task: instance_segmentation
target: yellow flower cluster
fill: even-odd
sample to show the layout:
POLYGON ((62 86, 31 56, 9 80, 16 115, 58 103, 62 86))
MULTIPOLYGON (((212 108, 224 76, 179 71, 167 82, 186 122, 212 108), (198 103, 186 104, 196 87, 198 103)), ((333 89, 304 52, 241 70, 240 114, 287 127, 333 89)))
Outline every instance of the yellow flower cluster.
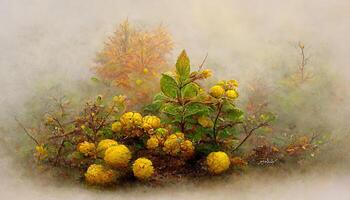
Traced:
POLYGON ((208 168, 209 171, 214 174, 219 174, 225 171, 229 168, 230 164, 230 160, 227 154, 224 152, 218 151, 220 152, 213 152, 208 155, 206 161, 208 168))
POLYGON ((117 176, 117 174, 114 170, 110 169, 107 168, 102 165, 97 164, 94 164, 90 165, 85 174, 85 179, 89 184, 96 185, 106 185, 112 183, 116 180, 117 176))
POLYGON ((201 77, 206 78, 208 78, 212 76, 212 71, 208 69, 206 69, 201 72, 201 77))
POLYGON ((105 154, 105 152, 109 147, 118 145, 118 144, 115 140, 109 139, 103 139, 105 140, 101 140, 98 144, 97 148, 97 152, 99 157, 103 158, 105 154))
POLYGON ((154 172, 154 168, 151 160, 150 160, 146 158, 138 158, 134 163, 132 167, 133 172, 134 176, 141 180, 145 180, 152 176, 154 172))
POLYGON ((146 143, 147 149, 153 150, 154 149, 155 149, 163 144, 168 134, 168 130, 164 128, 157 128, 152 136, 147 140, 147 145, 146 143))
POLYGON ((106 163, 114 167, 119 168, 123 168, 127 167, 132 156, 130 150, 124 145, 114 145, 116 146, 111 146, 105 151, 104 160, 106 163))
POLYGON ((239 95, 237 91, 238 83, 236 80, 230 80, 226 81, 221 81, 216 84, 218 85, 216 85, 211 88, 210 89, 210 95, 216 98, 220 98, 224 96, 224 95, 228 98, 233 100, 237 98, 238 98, 239 95))
POLYGON ((47 150, 46 149, 43 145, 39 145, 35 147, 36 153, 36 155, 39 160, 43 160, 43 159, 47 158, 48 154, 47 150))
POLYGON ((155 129, 159 128, 161 124, 160 123, 160 118, 159 118, 156 116, 145 116, 143 119, 143 121, 142 128, 147 131, 151 129, 155 129))
POLYGON ((183 155, 185 158, 188 158, 192 156, 194 152, 194 147, 191 141, 189 140, 185 140, 184 135, 183 133, 179 132, 178 133, 172 134, 169 136, 167 138, 164 143, 163 150, 170 155, 175 156, 183 155))
POLYGON ((214 124, 213 121, 208 117, 202 116, 198 118, 198 122, 202 127, 207 128, 212 128, 214 124))
POLYGON ((120 122, 123 128, 127 130, 133 129, 142 125, 143 121, 142 115, 140 113, 134 112, 125 112, 120 118, 120 122))
POLYGON ((77 146, 77 150, 81 153, 82 153, 86 156, 91 156, 95 155, 96 151, 96 147, 94 143, 90 143, 90 142, 85 141, 83 142, 78 144, 77 146))
POLYGON ((113 98, 113 102, 117 104, 123 104, 125 102, 126 98, 126 96, 122 95, 117 95, 119 96, 114 96, 113 98))

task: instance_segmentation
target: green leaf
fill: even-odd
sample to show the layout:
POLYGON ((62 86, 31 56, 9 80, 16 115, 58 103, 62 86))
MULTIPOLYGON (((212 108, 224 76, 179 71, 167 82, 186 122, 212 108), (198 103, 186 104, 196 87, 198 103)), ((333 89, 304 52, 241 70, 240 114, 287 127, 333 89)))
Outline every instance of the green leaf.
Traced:
POLYGON ((190 83, 188 84, 183 88, 182 89, 182 96, 185 98, 192 98, 198 95, 199 89, 198 85, 194 83, 190 83))
POLYGON ((178 89, 178 86, 174 78, 169 75, 165 74, 162 74, 162 77, 160 81, 161 89, 161 90, 163 93, 165 95, 169 97, 176 98, 178 89))
POLYGON ((226 118, 233 121, 239 121, 243 120, 244 116, 244 112, 237 108, 233 109, 229 111, 226 112, 225 115, 226 118))
POLYGON ((185 50, 183 50, 179 56, 176 63, 176 71, 179 76, 180 76, 180 81, 183 81, 189 78, 190 72, 190 61, 187 55, 185 50))
POLYGON ((176 116, 180 114, 181 112, 181 108, 178 106, 176 106, 172 104, 167 104, 162 108, 162 112, 164 112, 164 113, 169 115, 176 116))
POLYGON ((208 113, 209 111, 208 107, 206 105, 199 103, 191 103, 185 106, 185 113, 184 117, 188 117, 193 115, 198 114, 204 115, 208 113))
POLYGON ((151 104, 147 105, 143 108, 144 112, 152 114, 160 113, 159 112, 161 108, 164 103, 164 100, 167 98, 162 94, 164 93, 159 93, 154 96, 153 101, 151 104))
POLYGON ((95 77, 91 77, 91 81, 96 82, 94 83, 99 83, 101 81, 99 79, 95 77))

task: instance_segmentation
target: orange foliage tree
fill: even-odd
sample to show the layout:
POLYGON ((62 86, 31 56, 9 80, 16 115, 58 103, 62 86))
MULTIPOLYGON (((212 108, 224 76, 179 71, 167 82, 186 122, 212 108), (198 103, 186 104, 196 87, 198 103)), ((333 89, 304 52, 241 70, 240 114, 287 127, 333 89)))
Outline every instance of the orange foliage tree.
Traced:
POLYGON ((129 105, 133 105, 148 102, 153 95, 159 88, 155 83, 157 83, 159 78, 159 73, 168 69, 168 64, 167 59, 173 48, 172 37, 163 26, 159 26, 153 29, 147 30, 134 27, 127 20, 121 23, 116 31, 112 36, 108 38, 102 51, 97 54, 96 65, 94 70, 99 78, 113 86, 117 87, 123 93, 127 95, 129 99, 129 105))

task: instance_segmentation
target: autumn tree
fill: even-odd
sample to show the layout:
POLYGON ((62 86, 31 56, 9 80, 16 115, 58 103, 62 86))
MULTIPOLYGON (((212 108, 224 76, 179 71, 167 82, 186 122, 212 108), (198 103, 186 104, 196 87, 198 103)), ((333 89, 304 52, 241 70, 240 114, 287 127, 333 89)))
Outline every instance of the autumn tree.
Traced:
POLYGON ((152 96, 159 88, 156 83, 158 82, 160 72, 166 71, 168 67, 167 58, 173 47, 172 37, 163 26, 158 26, 152 29, 143 29, 132 26, 127 20, 122 23, 119 26, 112 36, 108 38, 101 52, 97 54, 96 64, 94 70, 99 78, 109 85, 114 86, 121 90, 121 92, 127 95, 130 101, 128 105, 135 105, 135 103, 146 102, 150 101, 152 96))

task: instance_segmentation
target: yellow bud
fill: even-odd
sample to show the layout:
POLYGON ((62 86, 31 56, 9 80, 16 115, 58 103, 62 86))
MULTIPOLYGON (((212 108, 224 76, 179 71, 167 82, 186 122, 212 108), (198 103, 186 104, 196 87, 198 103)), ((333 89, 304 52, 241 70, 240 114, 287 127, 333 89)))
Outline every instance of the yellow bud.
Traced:
POLYGON ((112 125, 112 131, 115 132, 120 132, 122 130, 122 126, 121 122, 117 121, 118 122, 114 122, 112 125))
POLYGON ((138 85, 141 85, 143 82, 143 80, 139 79, 138 79, 134 82, 138 85))
POLYGON ((208 166, 208 170, 212 173, 215 174, 219 174, 225 171, 229 168, 230 164, 230 160, 227 154, 224 152, 218 151, 220 152, 214 152, 210 153, 207 157, 206 162, 208 166))
POLYGON ((154 171, 154 167, 153 166, 152 161, 146 158, 138 158, 133 164, 132 169, 135 177, 139 178, 137 179, 145 180, 149 178, 153 175, 154 171))
POLYGON ((146 74, 150 71, 146 68, 144 68, 143 71, 144 74, 146 74))
POLYGON ((239 94, 234 90, 228 90, 226 91, 226 95, 229 99, 233 99, 233 100, 237 98, 238 98, 239 94))
POLYGON ((223 87, 218 85, 213 86, 210 90, 211 97, 212 96, 216 98, 219 98, 224 95, 225 91, 223 87))

